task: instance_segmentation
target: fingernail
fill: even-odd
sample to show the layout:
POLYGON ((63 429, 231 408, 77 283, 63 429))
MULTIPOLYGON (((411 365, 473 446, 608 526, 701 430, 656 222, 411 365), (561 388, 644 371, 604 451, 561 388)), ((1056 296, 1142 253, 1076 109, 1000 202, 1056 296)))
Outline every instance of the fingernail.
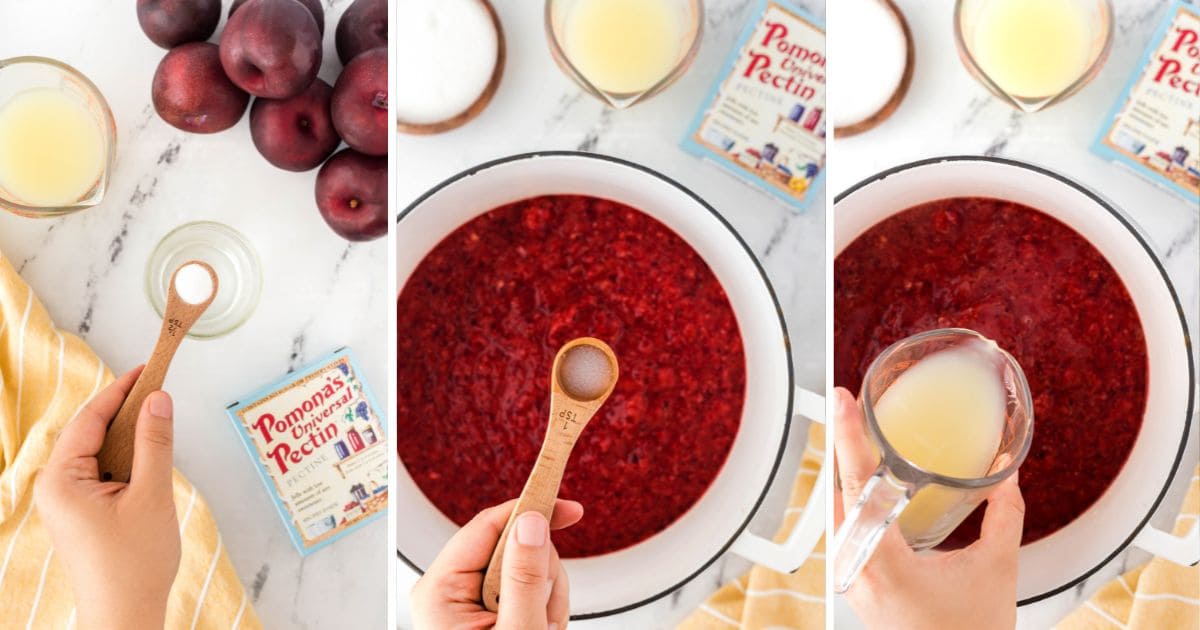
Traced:
POLYGON ((523 546, 532 547, 542 547, 546 542, 548 535, 548 524, 545 518, 538 512, 526 512, 518 517, 515 525, 517 542, 523 546))
POLYGON ((173 404, 170 397, 166 393, 159 391, 151 393, 148 398, 149 411, 152 416, 160 418, 167 418, 171 417, 173 404))
POLYGON ((547 627, 547 630, 558 630, 558 626, 559 627, 557 623, 549 623, 547 627))

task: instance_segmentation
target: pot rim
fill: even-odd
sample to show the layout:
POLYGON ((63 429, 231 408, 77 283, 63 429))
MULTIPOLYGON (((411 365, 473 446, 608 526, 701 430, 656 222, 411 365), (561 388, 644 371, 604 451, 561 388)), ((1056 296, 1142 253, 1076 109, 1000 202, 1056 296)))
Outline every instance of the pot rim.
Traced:
POLYGON ((898 173, 915 168, 942 163, 965 162, 989 162, 1023 169, 1047 176, 1083 194, 1112 215, 1133 237, 1145 252, 1159 273, 1172 299, 1179 318, 1182 340, 1187 349, 1188 379, 1192 385, 1188 390, 1188 402, 1178 449, 1169 473, 1149 509, 1122 543, 1095 566, 1062 585, 1034 596, 1019 600, 1017 606, 1023 606, 1047 599, 1078 585, 1100 570, 1131 545, 1134 540, 1145 527, 1163 501, 1181 465, 1191 428, 1191 420, 1195 410, 1196 386, 1196 370, 1191 341, 1184 312, 1177 292, 1162 262, 1136 223, 1110 202, 1089 188, 1067 177, 1049 169, 1022 161, 992 156, 972 155, 949 155, 912 161, 892 167, 861 180, 837 195, 834 200, 834 214, 838 203, 866 186, 898 173))
MULTIPOLYGON (((689 188, 670 177, 652 168, 625 159, 603 154, 578 151, 553 150, 522 153, 490 160, 464 170, 433 186, 398 213, 396 220, 397 226, 410 214, 429 198, 458 181, 494 167, 526 160, 553 157, 592 159, 634 169, 669 184, 706 210, 723 226, 741 247, 756 269, 775 309, 779 324, 787 370, 787 400, 780 442, 769 475, 743 522, 736 528, 713 556, 705 560, 695 569, 670 587, 632 603, 606 610, 571 615, 570 620, 585 620, 621 614, 658 600, 686 585, 721 558, 741 536, 758 512, 769 491, 774 485, 788 442, 793 416, 795 378, 790 339, 782 307, 775 290, 761 262, 740 234, 723 215, 689 188)), ((425 572, 403 553, 397 540, 397 557, 420 576, 425 572)))

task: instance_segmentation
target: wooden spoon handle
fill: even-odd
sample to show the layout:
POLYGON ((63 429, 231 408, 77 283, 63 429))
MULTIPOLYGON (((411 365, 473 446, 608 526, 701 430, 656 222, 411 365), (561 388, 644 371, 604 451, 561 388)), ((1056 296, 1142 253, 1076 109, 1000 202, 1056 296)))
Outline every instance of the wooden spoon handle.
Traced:
POLYGON ((494 612, 498 610, 504 549, 512 528, 518 516, 531 511, 539 512, 549 521, 553 512, 561 482, 570 453, 574 445, 574 436, 564 432, 560 435, 553 435, 545 441, 525 486, 500 536, 485 574, 482 591, 483 603, 487 609, 494 612))
POLYGON ((170 364, 187 330, 167 335, 168 321, 164 319, 164 331, 144 369, 109 426, 104 442, 97 456, 101 479, 128 483, 132 467, 135 431, 140 410, 149 394, 162 388, 170 364))

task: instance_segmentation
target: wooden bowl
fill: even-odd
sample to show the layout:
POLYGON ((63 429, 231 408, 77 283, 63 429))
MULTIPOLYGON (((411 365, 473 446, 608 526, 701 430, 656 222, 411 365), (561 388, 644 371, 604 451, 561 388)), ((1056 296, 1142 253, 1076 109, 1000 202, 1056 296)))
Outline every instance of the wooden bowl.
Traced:
POLYGON ((899 83, 888 101, 876 112, 870 116, 858 122, 842 127, 836 127, 834 131, 835 137, 849 137, 866 131, 875 127, 891 116, 898 107, 906 95, 911 83, 915 59, 914 44, 910 28, 901 10, 892 0, 880 0, 892 13, 901 27, 906 45, 906 53, 905 66, 899 83))
POLYGON ((506 47, 503 29, 497 13, 490 0, 478 0, 489 13, 497 35, 497 53, 495 67, 490 80, 479 96, 467 109, 452 117, 438 122, 421 124, 406 123, 398 119, 396 123, 397 131, 412 135, 429 135, 445 132, 460 127, 473 119, 487 107, 496 91, 502 77, 506 58, 506 47))

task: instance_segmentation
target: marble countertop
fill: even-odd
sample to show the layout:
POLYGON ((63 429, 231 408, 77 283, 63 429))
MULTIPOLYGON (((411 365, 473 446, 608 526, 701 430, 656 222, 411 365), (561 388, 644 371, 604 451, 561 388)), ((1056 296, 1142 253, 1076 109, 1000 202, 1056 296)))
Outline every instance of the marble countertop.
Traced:
MULTIPOLYGON (((537 150, 582 150, 612 155, 647 165, 686 185, 724 214, 760 258, 781 300, 792 341, 797 384, 816 391, 825 389, 824 208, 819 196, 805 213, 797 215, 778 202, 719 169, 685 153, 678 145, 755 3, 749 0, 711 0, 705 3, 707 13, 702 48, 690 71, 663 93, 626 111, 613 111, 582 91, 555 66, 545 42, 541 4, 522 0, 493 0, 505 30, 508 56, 504 76, 494 100, 479 117, 459 129, 436 136, 398 136, 393 159, 397 169, 398 208, 403 208, 428 188, 470 166, 502 156, 537 150)), ((670 628, 683 619, 716 588, 749 568, 749 563, 728 554, 703 573, 668 597, 621 615, 571 624, 571 628, 670 628)), ((749 529, 763 535, 772 535, 781 519, 792 475, 798 465, 806 431, 802 423, 795 427, 782 469, 783 483, 777 483, 749 529)), ((406 598, 416 575, 398 562, 398 627, 411 628, 406 598)), ((808 0, 800 3, 814 15, 824 16, 824 2, 808 0)), ((403 223, 397 229, 397 248, 406 247, 403 223)))
MULTIPOLYGON (((188 135, 158 120, 150 103, 150 80, 163 53, 140 32, 132 3, 115 0, 42 0, 3 3, 0 9, 0 58, 29 54, 54 57, 75 66, 95 82, 110 101, 119 129, 119 162, 103 205, 66 218, 33 220, 0 213, 0 251, 16 265, 62 329, 81 335, 116 372, 125 371, 148 358, 161 322, 148 303, 143 287, 144 266, 153 247, 170 229, 195 220, 214 220, 233 226, 251 241, 262 262, 264 282, 262 300, 248 323, 225 337, 183 344, 165 386, 176 399, 176 465, 204 493, 222 531, 225 546, 264 623, 271 628, 385 627, 386 623, 386 521, 382 519, 303 560, 292 545, 270 499, 223 408, 231 401, 343 345, 353 348, 379 397, 386 393, 388 286, 386 241, 351 245, 331 232, 320 217, 313 198, 314 172, 297 174, 276 170, 257 154, 250 140, 246 116, 235 128, 210 136, 188 135)), ((320 76, 331 81, 340 68, 333 50, 333 27, 349 0, 327 2, 325 62, 320 76)))
MULTIPOLYGON (((968 74, 956 55, 952 26, 953 1, 897 0, 909 21, 916 47, 916 64, 910 91, 893 116, 872 131, 832 143, 828 184, 834 194, 881 170, 918 159, 951 154, 987 154, 1028 161, 1058 171, 1099 192, 1120 207, 1144 229, 1166 267, 1183 305, 1192 339, 1197 339, 1197 316, 1200 285, 1200 220, 1195 205, 1165 192, 1134 175, 1093 155, 1088 149, 1108 111, 1136 66, 1144 48, 1168 6, 1159 0, 1130 0, 1115 3, 1115 45, 1103 70, 1089 85, 1066 101, 1036 114, 1022 114, 994 97, 968 74)), ((1116 575, 1149 559, 1146 553, 1137 550, 1124 552, 1077 588, 1019 610, 1021 628, 1048 628, 1070 612, 1116 575)), ((1197 458, 1197 443, 1193 439, 1180 470, 1171 490, 1150 523, 1170 530, 1197 458)), ((859 627, 848 607, 839 597, 835 614, 838 629, 859 627)), ((830 61, 832 72, 836 72, 836 59, 830 61)))

